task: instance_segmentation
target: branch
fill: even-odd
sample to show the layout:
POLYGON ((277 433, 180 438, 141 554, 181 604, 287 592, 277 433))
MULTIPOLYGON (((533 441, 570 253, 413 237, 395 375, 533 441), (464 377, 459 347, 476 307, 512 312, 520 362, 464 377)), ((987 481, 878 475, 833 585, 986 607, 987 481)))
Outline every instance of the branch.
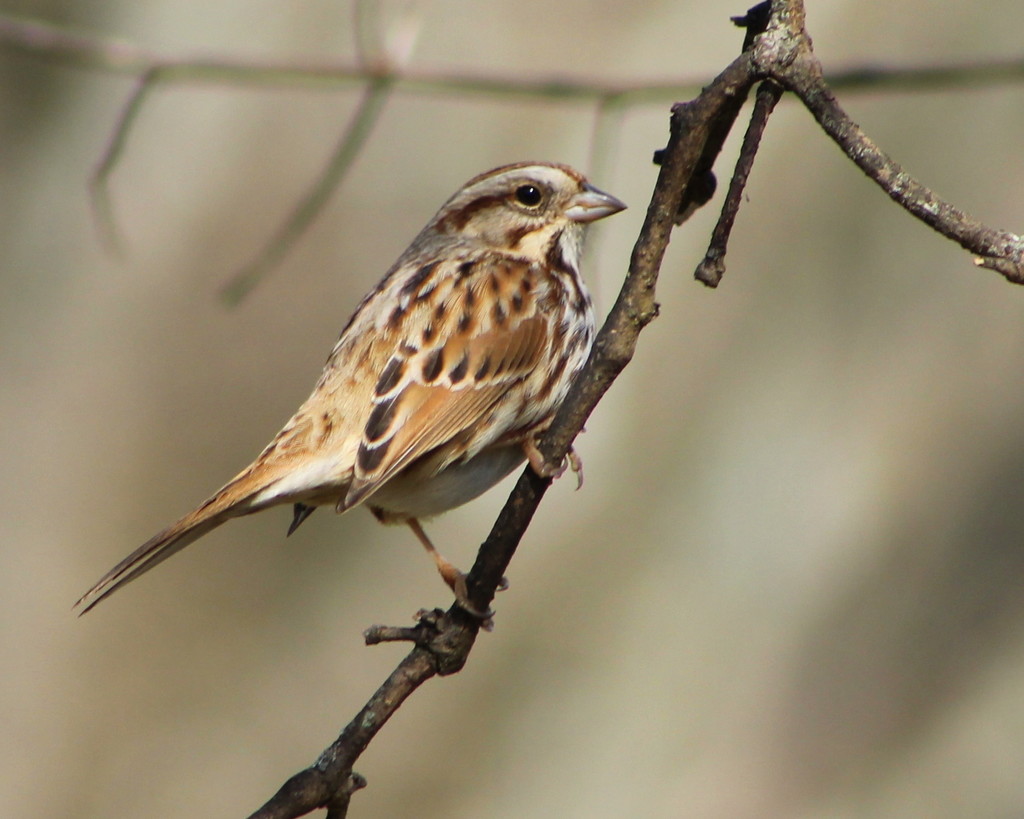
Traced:
POLYGON ((912 177, 897 163, 884 153, 842 109, 824 78, 821 65, 814 54, 810 38, 804 28, 802 0, 773 0, 773 24, 752 51, 753 60, 761 72, 798 96, 824 130, 853 162, 898 204, 926 224, 975 255, 975 264, 998 272, 1014 284, 1024 284, 1024 239, 1008 231, 990 228, 944 200, 912 177))
POLYGON ((319 215, 351 167, 380 117, 393 87, 389 80, 373 80, 365 87, 358 105, 323 169, 305 195, 295 206, 284 222, 266 243, 254 260, 237 271, 221 289, 221 296, 230 304, 237 304, 277 265, 319 215))
MULTIPOLYGON (((695 271, 695 278, 712 287, 717 286, 725 270, 726 247, 764 127, 780 95, 780 87, 796 93, 821 126, 855 164, 903 208, 930 227, 975 254, 974 264, 1000 272, 1011 283, 1024 284, 1024 238, 1006 230, 991 228, 941 198, 910 175, 879 148, 841 108, 825 79, 820 63, 814 55, 811 40, 804 27, 803 0, 772 0, 755 7, 736 23, 746 25, 767 14, 765 31, 751 42, 751 65, 757 77, 773 81, 762 84, 726 200, 706 255, 695 271)), ((680 220, 690 215, 684 204, 680 220)))
POLYGON ((464 72, 405 67, 389 60, 296 62, 201 54, 174 56, 147 49, 124 41, 76 32, 66 27, 0 14, 0 45, 44 59, 108 73, 137 77, 156 68, 164 81, 183 83, 255 84, 268 87, 299 86, 335 90, 373 81, 387 81, 400 85, 401 90, 422 94, 478 95, 577 100, 590 104, 608 98, 627 99, 632 102, 663 102, 700 87, 700 79, 672 79, 622 83, 559 75, 531 78, 485 73, 480 71, 464 72))
POLYGON ((144 71, 139 77, 122 107, 102 154, 89 179, 89 188, 91 205, 101 242, 109 251, 120 254, 122 244, 113 211, 109 189, 109 179, 124 151, 130 131, 140 115, 145 101, 159 78, 159 70, 155 68, 144 71))
MULTIPOLYGON (((465 73, 417 68, 398 71, 381 62, 316 61, 306 62, 265 60, 204 54, 173 56, 146 49, 123 40, 78 32, 67 27, 0 13, 0 45, 47 60, 93 70, 137 77, 157 67, 169 82, 199 82, 272 86, 291 85, 334 89, 377 79, 399 82, 403 90, 426 93, 578 99, 593 103, 610 97, 633 103, 655 103, 678 98, 702 86, 702 78, 654 80, 629 83, 597 82, 584 78, 557 76, 531 78, 475 72, 465 73)), ((1024 57, 914 66, 862 66, 842 69, 829 76, 833 87, 854 91, 875 91, 879 88, 911 90, 983 86, 1024 82, 1024 57)))
POLYGON ((724 259, 729 238, 740 206, 747 181, 768 120, 782 94, 782 89, 772 81, 764 81, 759 86, 753 111, 730 183, 720 216, 713 231, 709 248, 694 275, 697 280, 712 288, 717 287, 725 271, 724 259))

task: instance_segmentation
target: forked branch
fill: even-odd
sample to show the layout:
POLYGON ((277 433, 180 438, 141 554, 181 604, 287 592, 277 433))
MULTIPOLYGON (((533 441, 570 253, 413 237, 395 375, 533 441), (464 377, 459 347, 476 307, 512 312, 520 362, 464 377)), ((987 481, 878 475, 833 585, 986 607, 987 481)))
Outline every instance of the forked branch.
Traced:
POLYGON ((842 109, 825 79, 822 67, 813 51, 811 40, 804 27, 803 0, 772 0, 772 21, 765 35, 759 38, 751 53, 758 71, 798 96, 822 128, 854 163, 898 204, 926 224, 975 255, 975 264, 997 271, 1014 284, 1024 284, 1024 242, 1020 235, 1004 230, 990 228, 944 200, 908 174, 903 168, 880 149, 842 109))

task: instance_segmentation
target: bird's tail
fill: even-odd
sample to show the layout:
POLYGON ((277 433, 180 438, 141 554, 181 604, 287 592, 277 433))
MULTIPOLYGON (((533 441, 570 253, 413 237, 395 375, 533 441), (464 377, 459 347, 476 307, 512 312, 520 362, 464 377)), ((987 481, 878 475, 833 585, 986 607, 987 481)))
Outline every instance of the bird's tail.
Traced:
POLYGON ((82 615, 120 588, 146 572, 231 518, 250 513, 257 510, 248 503, 249 497, 240 498, 236 489, 242 474, 197 508, 147 541, 117 564, 78 600, 75 606, 82 615))

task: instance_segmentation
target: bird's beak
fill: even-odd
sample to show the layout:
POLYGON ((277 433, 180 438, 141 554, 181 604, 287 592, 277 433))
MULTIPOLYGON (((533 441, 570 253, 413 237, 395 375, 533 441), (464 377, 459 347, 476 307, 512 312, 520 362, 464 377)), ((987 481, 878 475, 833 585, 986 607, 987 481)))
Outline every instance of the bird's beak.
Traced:
POLYGON ((583 187, 583 191, 575 195, 570 201, 569 206, 565 212, 566 217, 574 222, 587 223, 595 221, 623 210, 627 207, 622 201, 586 183, 583 187))

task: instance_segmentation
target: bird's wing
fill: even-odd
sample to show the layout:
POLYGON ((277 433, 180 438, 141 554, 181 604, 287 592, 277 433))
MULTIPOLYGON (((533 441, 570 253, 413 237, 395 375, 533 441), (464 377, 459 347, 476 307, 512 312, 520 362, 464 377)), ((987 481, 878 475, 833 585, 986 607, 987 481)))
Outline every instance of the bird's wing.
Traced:
POLYGON ((371 398, 372 408, 361 431, 351 484, 341 506, 346 509, 364 500, 405 467, 426 454, 446 449, 446 455, 438 459, 438 469, 465 455, 470 455, 523 425, 527 395, 520 387, 542 365, 551 341, 549 323, 538 308, 537 271, 523 260, 494 255, 475 262, 454 260, 442 262, 414 287, 410 287, 404 311, 396 309, 381 332, 393 334, 388 346, 394 351, 381 371, 371 398))
POLYGON ((135 550, 100 579, 75 605, 83 612, 227 520, 276 504, 308 501, 335 502, 341 510, 356 505, 416 458, 447 446, 451 451, 438 460, 438 468, 516 429, 523 410, 512 390, 538 368, 550 343, 548 323, 538 310, 535 273, 525 261, 493 257, 475 262, 446 259, 404 269, 400 263, 357 310, 335 347, 314 392, 257 459, 205 502, 135 550))

